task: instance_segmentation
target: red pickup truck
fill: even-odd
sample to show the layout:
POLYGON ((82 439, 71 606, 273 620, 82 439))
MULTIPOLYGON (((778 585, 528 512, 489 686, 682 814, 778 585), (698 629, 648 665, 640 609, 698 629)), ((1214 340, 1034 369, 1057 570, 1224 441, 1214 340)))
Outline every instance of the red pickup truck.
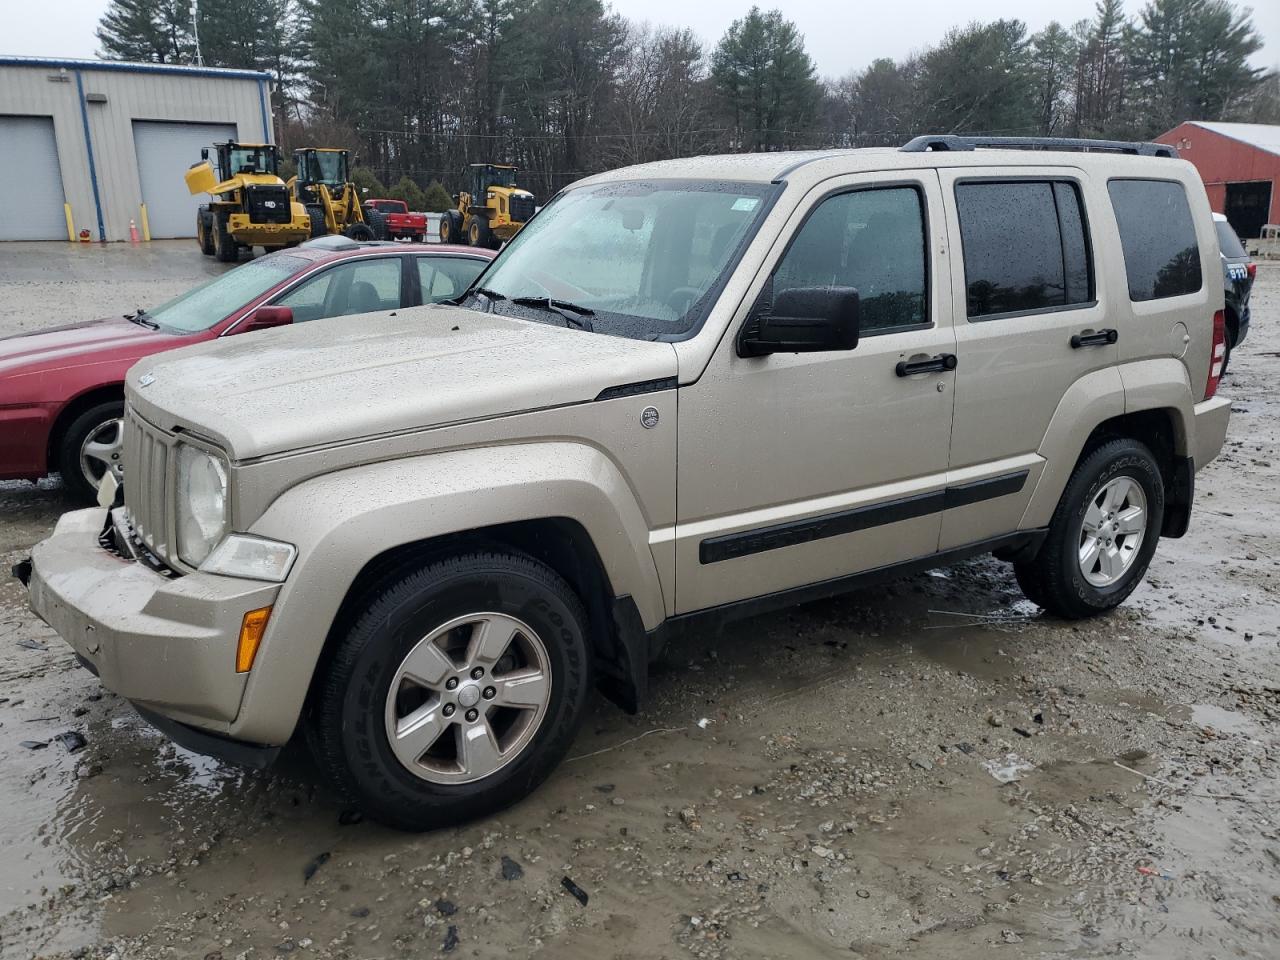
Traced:
POLYGON ((371 208, 384 216, 387 236, 391 238, 407 238, 415 242, 424 242, 427 229, 427 219, 424 213, 409 213, 406 201, 390 199, 371 199, 364 202, 366 209, 371 208))

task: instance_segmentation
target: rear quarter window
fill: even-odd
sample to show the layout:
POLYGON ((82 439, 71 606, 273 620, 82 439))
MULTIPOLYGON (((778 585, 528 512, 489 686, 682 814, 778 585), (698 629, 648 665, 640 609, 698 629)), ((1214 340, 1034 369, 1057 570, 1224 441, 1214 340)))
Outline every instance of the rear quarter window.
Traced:
POLYGON ((1120 234, 1130 298, 1134 302, 1174 297, 1199 291, 1202 285, 1200 257, 1193 221, 1184 187, 1178 182, 1136 179, 1110 180, 1108 187, 1120 234))
POLYGON ((1238 237, 1229 222, 1217 220, 1215 218, 1215 226, 1219 242, 1220 250, 1223 255, 1230 258, 1239 258, 1246 257, 1247 253, 1238 237))

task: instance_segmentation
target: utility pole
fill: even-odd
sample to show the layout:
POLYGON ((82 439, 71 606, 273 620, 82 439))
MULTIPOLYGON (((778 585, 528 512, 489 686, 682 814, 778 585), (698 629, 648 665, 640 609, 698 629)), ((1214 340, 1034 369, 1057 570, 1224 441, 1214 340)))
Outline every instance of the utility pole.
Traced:
POLYGON ((193 35, 195 44, 195 61, 197 66, 203 66, 203 60, 200 45, 198 30, 198 0, 191 0, 190 11, 193 35))

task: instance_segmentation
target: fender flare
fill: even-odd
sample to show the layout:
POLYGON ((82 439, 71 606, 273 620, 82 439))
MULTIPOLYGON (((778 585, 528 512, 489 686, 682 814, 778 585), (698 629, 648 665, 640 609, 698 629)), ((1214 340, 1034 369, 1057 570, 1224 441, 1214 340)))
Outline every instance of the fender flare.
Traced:
POLYGON ((370 561, 389 550, 436 538, 522 521, 564 517, 579 523, 593 542, 614 595, 631 595, 647 628, 653 629, 664 617, 661 586, 649 543, 649 527, 636 497, 617 466, 599 450, 582 443, 556 441, 465 449, 353 467, 304 482, 280 495, 247 532, 292 543, 299 549, 296 563, 279 595, 230 735, 258 743, 284 743, 295 728, 332 623, 357 576, 370 561))

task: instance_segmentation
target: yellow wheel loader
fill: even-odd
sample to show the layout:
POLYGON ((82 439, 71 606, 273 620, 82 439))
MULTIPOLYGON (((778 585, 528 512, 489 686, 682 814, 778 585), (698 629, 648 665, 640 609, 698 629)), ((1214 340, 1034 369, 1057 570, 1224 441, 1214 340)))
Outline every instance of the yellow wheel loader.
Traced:
POLYGON ((531 218, 535 211, 534 194, 518 187, 516 181, 518 171, 515 166, 499 164, 471 164, 468 170, 468 190, 453 196, 458 208, 445 211, 440 220, 440 240, 444 243, 467 243, 472 246, 496 248, 509 239, 531 218))
POLYGON ((385 240, 388 235, 384 216, 373 209, 362 209, 356 185, 349 178, 349 155, 347 150, 315 147, 297 149, 293 155, 298 174, 288 182, 294 201, 304 204, 310 220, 312 237, 334 234, 341 234, 358 241, 385 240))
POLYGON ((287 186, 278 175, 279 155, 276 145, 227 142, 215 144, 216 166, 210 161, 208 149, 202 150, 202 159, 187 170, 185 180, 191 195, 210 194, 211 202, 198 208, 196 226, 197 240, 202 252, 224 262, 235 262, 241 249, 262 246, 268 250, 295 245, 311 237, 311 222, 303 205, 293 202, 287 186))

